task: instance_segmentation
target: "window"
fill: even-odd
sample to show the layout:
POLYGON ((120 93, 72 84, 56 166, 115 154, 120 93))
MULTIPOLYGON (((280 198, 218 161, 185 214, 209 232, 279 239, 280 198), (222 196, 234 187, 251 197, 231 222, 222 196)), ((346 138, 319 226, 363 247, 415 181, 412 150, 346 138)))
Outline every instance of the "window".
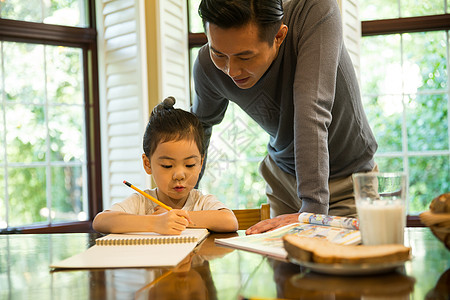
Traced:
POLYGON ((93 1, 68 0, 32 1, 7 0, 0 3, 0 79, 1 91, 0 108, 0 228, 5 231, 22 230, 29 232, 36 230, 58 231, 84 230, 90 227, 90 221, 100 208, 101 200, 101 187, 98 111, 96 39, 93 1))
POLYGON ((449 83, 449 40, 450 18, 446 1, 361 1, 360 6, 362 22, 361 61, 361 89, 368 118, 379 144, 376 159, 381 171, 405 171, 409 177, 409 215, 416 215, 420 212, 428 209, 429 204, 433 198, 442 193, 450 191, 450 152, 449 141, 450 135, 449 126, 450 122, 449 109, 450 90, 449 83))
MULTIPOLYGON (((258 207, 263 203, 267 203, 265 192, 265 183, 258 171, 259 164, 267 153, 268 134, 260 128, 258 124, 254 121, 234 103, 230 102, 225 117, 221 124, 214 126, 208 153, 206 171, 200 183, 200 187, 204 192, 216 195, 222 203, 233 209, 258 207)), ((206 38, 203 32, 203 27, 197 11, 200 0, 188 1, 189 7, 189 38, 191 51, 190 55, 192 68, 199 48, 206 43, 206 38)))

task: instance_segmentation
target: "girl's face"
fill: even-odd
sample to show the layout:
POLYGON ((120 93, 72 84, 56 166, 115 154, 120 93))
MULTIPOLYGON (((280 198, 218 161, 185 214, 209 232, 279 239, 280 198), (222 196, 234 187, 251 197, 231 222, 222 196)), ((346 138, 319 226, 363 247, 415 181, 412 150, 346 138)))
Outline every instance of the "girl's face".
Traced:
POLYGON ((145 170, 148 174, 152 174, 155 182, 158 188, 158 194, 159 200, 175 208, 182 208, 189 193, 196 185, 202 167, 203 159, 194 140, 183 139, 176 141, 170 141, 158 144, 155 151, 149 160, 145 154, 142 155, 145 170))

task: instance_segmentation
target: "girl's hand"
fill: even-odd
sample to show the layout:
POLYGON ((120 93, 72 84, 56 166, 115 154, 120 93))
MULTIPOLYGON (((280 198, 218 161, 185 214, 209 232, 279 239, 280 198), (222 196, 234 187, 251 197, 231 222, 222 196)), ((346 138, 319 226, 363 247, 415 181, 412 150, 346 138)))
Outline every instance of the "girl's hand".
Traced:
MULTIPOLYGON (((186 229, 186 228, 189 223, 189 216, 186 211, 177 209, 173 209, 173 210, 158 214, 158 217, 156 225, 156 231, 159 233, 164 234, 179 235, 182 231, 186 229)), ((156 213, 156 208, 155 211, 156 213)))

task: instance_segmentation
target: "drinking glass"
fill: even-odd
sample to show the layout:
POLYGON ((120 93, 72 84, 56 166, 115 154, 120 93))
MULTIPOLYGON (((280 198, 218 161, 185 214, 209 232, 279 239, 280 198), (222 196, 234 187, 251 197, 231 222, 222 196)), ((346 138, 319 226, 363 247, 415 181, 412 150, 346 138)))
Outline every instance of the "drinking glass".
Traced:
POLYGON ((407 179, 405 173, 387 173, 369 172, 367 173, 359 173, 353 174, 353 180, 355 199, 361 234, 362 242, 365 245, 394 244, 404 244, 404 231, 406 223, 406 195, 407 179))

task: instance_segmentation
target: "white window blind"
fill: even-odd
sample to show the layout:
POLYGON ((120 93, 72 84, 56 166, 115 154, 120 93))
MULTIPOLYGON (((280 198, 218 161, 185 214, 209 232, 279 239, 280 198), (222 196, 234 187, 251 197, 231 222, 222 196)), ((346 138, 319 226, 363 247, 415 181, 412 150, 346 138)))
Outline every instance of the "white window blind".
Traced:
POLYGON ((359 18, 358 4, 358 0, 338 0, 341 10, 343 24, 343 28, 344 42, 351 58, 359 81, 360 78, 360 48, 361 28, 361 24, 359 18))
POLYGON ((143 170, 141 157, 142 151, 142 138, 149 115, 154 105, 168 96, 176 96, 177 106, 186 109, 190 107, 189 92, 188 36, 186 2, 182 0, 97 0, 96 4, 99 41, 99 66, 102 127, 102 165, 104 208, 110 207, 113 203, 121 201, 130 194, 131 190, 122 184, 123 180, 127 180, 140 187, 145 188, 150 186, 149 176, 143 170))
POLYGON ((144 98, 141 91, 140 66, 141 60, 139 50, 138 28, 139 24, 138 6, 135 0, 97 1, 97 14, 99 41, 99 63, 102 127, 101 131, 102 141, 102 167, 104 207, 108 208, 113 203, 123 200, 130 192, 128 188, 122 184, 123 180, 127 180, 140 187, 146 182, 141 162, 143 127, 145 123, 144 118, 146 114, 142 109, 144 98))
POLYGON ((160 2, 160 33, 161 39, 160 43, 161 55, 160 59, 161 63, 162 94, 164 98, 171 95, 177 99, 177 106, 188 110, 190 106, 189 85, 189 62, 188 39, 187 8, 187 3, 183 0, 165 0, 160 2))

